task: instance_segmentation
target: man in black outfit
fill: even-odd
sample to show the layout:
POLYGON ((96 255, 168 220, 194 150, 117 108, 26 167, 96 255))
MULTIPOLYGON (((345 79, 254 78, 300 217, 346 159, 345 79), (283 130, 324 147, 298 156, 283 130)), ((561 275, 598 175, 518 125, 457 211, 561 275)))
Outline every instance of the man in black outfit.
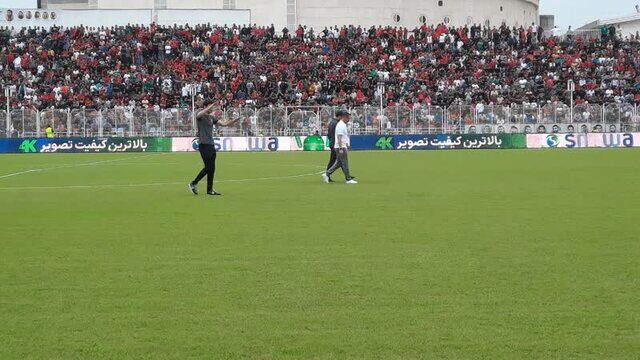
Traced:
POLYGON ((235 121, 227 120, 229 121, 220 120, 212 115, 213 109, 215 104, 211 104, 203 110, 197 113, 196 117, 197 127, 197 135, 199 139, 199 151, 203 161, 204 167, 192 182, 188 184, 189 189, 194 195, 198 195, 197 186, 198 182, 203 179, 206 174, 207 178, 207 195, 213 195, 218 196, 223 195, 214 190, 213 185, 215 169, 216 152, 213 141, 213 127, 216 123, 221 126, 227 126, 232 125, 235 121))
MULTIPOLYGON (((327 166, 327 171, 331 167, 336 160, 336 151, 334 148, 335 134, 335 130, 339 120, 336 118, 343 114, 343 110, 338 110, 336 113, 336 117, 331 120, 328 126, 328 131, 327 136, 331 152, 330 156, 330 160, 327 166)), ((330 177, 329 178, 329 182, 334 182, 330 177)))

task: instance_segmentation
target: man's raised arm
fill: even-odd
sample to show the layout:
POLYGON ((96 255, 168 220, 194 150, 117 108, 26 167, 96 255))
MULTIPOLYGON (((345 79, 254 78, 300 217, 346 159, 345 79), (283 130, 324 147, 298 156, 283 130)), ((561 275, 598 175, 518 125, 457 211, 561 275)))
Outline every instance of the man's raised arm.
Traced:
POLYGON ((200 118, 209 114, 211 110, 215 105, 215 103, 213 103, 209 105, 209 106, 197 113, 196 118, 196 119, 200 119, 200 118))

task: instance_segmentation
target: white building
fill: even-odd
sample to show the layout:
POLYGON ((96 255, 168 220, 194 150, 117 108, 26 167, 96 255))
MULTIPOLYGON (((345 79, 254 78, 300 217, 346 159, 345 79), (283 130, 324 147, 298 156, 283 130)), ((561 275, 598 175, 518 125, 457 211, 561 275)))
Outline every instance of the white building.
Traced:
POLYGON ((354 24, 364 26, 379 25, 405 26, 411 28, 423 23, 433 24, 446 23, 453 25, 478 24, 499 25, 503 22, 511 26, 538 24, 539 14, 539 0, 320 0, 142 0, 40 0, 41 7, 51 9, 230 9, 250 9, 252 22, 261 25, 274 24, 278 30, 286 26, 291 29, 300 23, 320 30, 326 26, 354 24))
POLYGON ((637 39, 637 35, 640 35, 640 7, 636 7, 636 12, 626 16, 598 20, 585 25, 576 30, 579 32, 586 32, 599 33, 600 29, 604 26, 610 27, 613 26, 616 28, 616 35, 624 39, 633 37, 637 39))

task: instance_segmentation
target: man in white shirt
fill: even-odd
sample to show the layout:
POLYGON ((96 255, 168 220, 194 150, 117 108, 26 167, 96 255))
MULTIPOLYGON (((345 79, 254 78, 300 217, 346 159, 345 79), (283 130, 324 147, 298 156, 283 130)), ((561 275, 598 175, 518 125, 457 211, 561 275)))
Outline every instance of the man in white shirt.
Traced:
POLYGON ((15 70, 22 70, 21 65, 21 58, 22 57, 18 56, 14 59, 14 66, 15 70))
POLYGON ((357 184, 355 178, 350 175, 348 161, 349 135, 348 136, 347 124, 350 119, 350 113, 345 110, 338 110, 336 113, 336 117, 340 120, 336 126, 335 131, 334 148, 336 152, 336 159, 332 166, 324 173, 322 175, 324 183, 330 183, 330 176, 339 168, 341 168, 345 176, 346 182, 348 184, 357 184))
POLYGON ((556 26, 550 30, 552 36, 557 37, 561 36, 563 33, 563 31, 556 26))

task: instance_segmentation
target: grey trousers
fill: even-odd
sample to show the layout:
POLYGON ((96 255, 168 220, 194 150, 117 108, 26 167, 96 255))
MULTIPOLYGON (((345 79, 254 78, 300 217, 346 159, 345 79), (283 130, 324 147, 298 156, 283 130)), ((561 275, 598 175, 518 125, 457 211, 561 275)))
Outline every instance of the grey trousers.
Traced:
POLYGON ((330 176, 339 168, 341 168, 345 176, 346 181, 351 179, 349 169, 347 149, 342 149, 342 152, 338 152, 336 149, 336 160, 327 171, 327 175, 330 176))

